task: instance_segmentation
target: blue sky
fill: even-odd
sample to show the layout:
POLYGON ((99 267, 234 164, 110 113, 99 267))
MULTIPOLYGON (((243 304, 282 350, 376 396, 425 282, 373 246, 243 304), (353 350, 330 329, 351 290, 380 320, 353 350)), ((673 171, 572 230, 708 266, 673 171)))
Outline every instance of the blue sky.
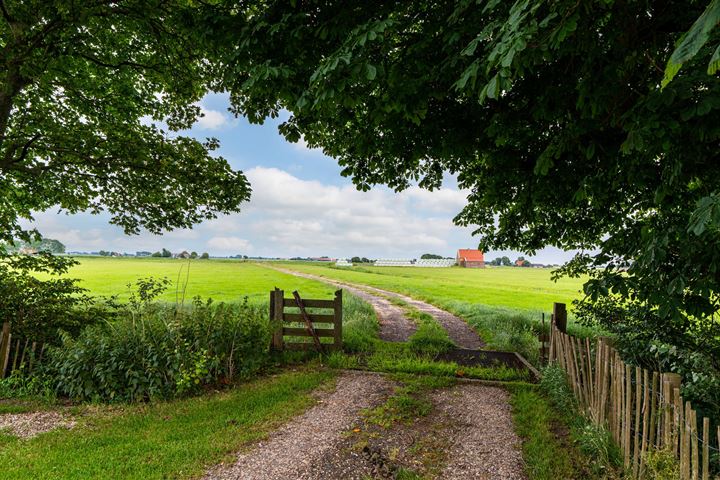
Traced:
MULTIPOLYGON (((126 236, 120 229, 109 224, 107 215, 80 214, 71 215, 50 211, 36 213, 34 224, 45 236, 61 240, 69 251, 96 251, 101 249, 124 252, 143 250, 155 251, 164 247, 175 252, 184 250, 210 253, 217 256, 240 254, 279 257, 326 255, 339 258, 362 256, 373 258, 417 258, 423 253, 435 253, 453 257, 457 248, 475 248, 478 240, 472 237, 471 229, 455 226, 451 219, 464 207, 466 194, 458 189, 450 176, 441 190, 430 192, 414 187, 398 194, 384 187, 377 187, 366 193, 356 191, 349 179, 342 177, 336 161, 317 150, 308 149, 303 143, 291 144, 278 133, 277 126, 283 119, 270 119, 263 125, 251 125, 243 118, 235 118, 227 110, 227 96, 214 94, 205 97, 200 104, 205 115, 187 134, 198 138, 215 137, 222 143, 218 153, 228 160, 233 168, 244 171, 251 181, 253 196, 242 212, 202 223, 189 230, 172 231, 160 236, 145 232, 137 236, 126 236)), ((529 259, 545 263, 560 263, 570 258, 572 254, 548 247, 529 259)), ((487 252, 486 259, 506 254, 514 260, 521 252, 487 252)))

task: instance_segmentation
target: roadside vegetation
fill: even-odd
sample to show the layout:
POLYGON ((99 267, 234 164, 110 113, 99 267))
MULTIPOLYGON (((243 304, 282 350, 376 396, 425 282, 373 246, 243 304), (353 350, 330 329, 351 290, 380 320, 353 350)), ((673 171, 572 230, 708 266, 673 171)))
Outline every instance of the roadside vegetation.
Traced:
POLYGON ((245 445, 262 438, 269 432, 313 404, 312 391, 323 386, 330 388, 333 376, 332 372, 309 368, 290 371, 238 384, 232 389, 183 399, 121 406, 113 408, 81 406, 77 425, 71 430, 60 429, 23 441, 11 436, 0 436, 0 471, 5 478, 24 479, 49 478, 109 478, 140 479, 195 478, 217 463, 227 459, 245 445))

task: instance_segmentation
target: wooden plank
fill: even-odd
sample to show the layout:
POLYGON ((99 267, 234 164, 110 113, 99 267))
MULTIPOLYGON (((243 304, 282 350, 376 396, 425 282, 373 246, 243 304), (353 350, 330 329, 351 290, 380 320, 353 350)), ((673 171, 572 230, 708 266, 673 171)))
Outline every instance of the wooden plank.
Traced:
POLYGON ((649 435, 648 444, 650 449, 658 446, 656 441, 659 436, 656 435, 657 426, 661 425, 657 420, 657 396, 659 385, 659 376, 658 372, 652 371, 652 382, 650 388, 650 418, 649 435))
POLYGON ((683 452, 680 463, 680 478, 686 480, 690 480, 690 458, 691 454, 690 447, 690 438, 692 435, 692 429, 691 425, 692 417, 690 403, 688 400, 685 404, 685 420, 681 425, 683 433, 683 452))
POLYGON ((625 457, 625 465, 627 469, 630 465, 631 453, 631 446, 630 442, 631 436, 632 401, 632 383, 631 368, 629 365, 625 365, 625 378, 626 382, 625 387, 625 409, 624 437, 625 457))
POLYGON ((4 322, 2 328, 2 332, 0 335, 0 378, 4 378, 4 375, 7 367, 7 363, 9 356, 10 332, 10 322, 4 322))
POLYGON ((679 388, 674 388, 673 391, 674 413, 673 418, 672 437, 672 444, 674 455, 682 460, 682 437, 684 430, 684 425, 683 404, 679 388))
POLYGON ((690 411, 691 417, 690 425, 691 429, 692 460, 691 467, 691 476, 692 480, 699 480, 699 472, 700 468, 699 461, 699 448, 698 439, 697 418, 697 414, 695 410, 691 409, 690 411))
POLYGON ((343 325, 343 303, 342 301, 343 295, 342 289, 335 291, 334 306, 334 343, 336 348, 341 350, 343 341, 342 339, 343 325))
MULTIPOLYGON (((320 323, 335 324, 335 316, 326 314, 307 314, 307 315, 312 323, 320 323)), ((284 323, 305 323, 305 319, 302 314, 294 313, 283 313, 282 318, 284 323)))
POLYGON ((709 459, 710 453, 709 449, 710 437, 709 435, 710 431, 710 419, 707 417, 703 417, 703 436, 702 475, 702 480, 709 480, 710 471, 709 468, 709 459))
MULTIPOLYGON (((651 396, 654 396, 649 384, 650 380, 648 371, 643 369, 643 407, 642 411, 643 415, 642 424, 642 440, 640 458, 639 477, 643 478, 645 471, 645 456, 649 449, 651 444, 649 436, 652 424, 649 423, 649 419, 651 407, 651 396)), ((654 375, 655 380, 658 375, 654 375)), ((635 427, 639 430, 639 425, 635 427)))
POLYGON ((2 369, 0 372, 0 378, 4 378, 4 377, 7 372, 10 356, 10 350, 12 339, 12 333, 8 331, 7 335, 5 337, 5 349, 4 356, 0 360, 2 364, 2 369))
MULTIPOLYGON (((303 303, 306 308, 319 308, 334 309, 335 304, 333 300, 317 299, 303 299, 303 303)), ((297 305, 294 298, 283 298, 283 307, 297 307, 297 305)))
MULTIPOLYGON (((282 331, 283 336, 310 337, 314 336, 305 328, 300 328, 284 327, 282 331)), ((319 329, 315 328, 314 330, 316 335, 320 337, 334 338, 334 329, 319 329)))
POLYGON ((632 460, 633 474, 634 478, 638 478, 640 467, 640 426, 642 405, 640 400, 642 396, 642 375, 640 367, 635 367, 635 411, 634 428, 633 449, 632 460))
POLYGON ((322 352, 323 348, 321 343, 313 327, 312 322, 307 313, 303 302, 300 296, 298 291, 293 291, 293 295, 297 306, 300 310, 300 314, 301 314, 305 322, 306 328, 313 338, 314 343, 318 351, 322 352))

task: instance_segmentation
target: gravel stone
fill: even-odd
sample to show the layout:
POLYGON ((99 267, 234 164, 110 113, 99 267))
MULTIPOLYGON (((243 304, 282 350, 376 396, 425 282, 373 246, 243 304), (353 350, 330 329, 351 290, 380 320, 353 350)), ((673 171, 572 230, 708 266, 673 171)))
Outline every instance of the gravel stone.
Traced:
POLYGON ((269 439, 256 445, 251 451, 239 454, 236 464, 228 465, 221 465, 211 470, 205 478, 215 480, 244 479, 272 480, 283 479, 316 479, 325 478, 316 467, 331 458, 338 463, 345 461, 347 454, 338 448, 343 439, 343 433, 352 429, 359 421, 362 409, 373 407, 379 404, 392 393, 393 383, 378 374, 342 374, 337 380, 336 388, 333 392, 321 394, 318 404, 271 434, 269 439))
POLYGON ((48 432, 57 428, 73 428, 77 422, 57 412, 49 411, 34 412, 14 414, 4 414, 0 415, 0 430, 8 430, 13 435, 22 438, 30 438, 42 433, 48 432))
POLYGON ((433 404, 440 410, 460 422, 455 428, 453 438, 450 443, 448 455, 449 463, 438 478, 460 480, 480 479, 505 480, 521 480, 526 478, 521 450, 521 441, 514 431, 508 392, 503 389, 495 387, 475 384, 460 384, 450 389, 437 391, 432 394, 433 404))

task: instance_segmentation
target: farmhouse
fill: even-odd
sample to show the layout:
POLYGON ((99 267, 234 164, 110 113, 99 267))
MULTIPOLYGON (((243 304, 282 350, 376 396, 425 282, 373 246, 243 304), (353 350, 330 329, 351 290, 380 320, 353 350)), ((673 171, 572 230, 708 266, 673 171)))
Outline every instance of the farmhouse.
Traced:
POLYGON ((479 250, 473 249, 459 249, 456 257, 457 263, 460 267, 471 268, 485 268, 484 256, 483 252, 479 250))

